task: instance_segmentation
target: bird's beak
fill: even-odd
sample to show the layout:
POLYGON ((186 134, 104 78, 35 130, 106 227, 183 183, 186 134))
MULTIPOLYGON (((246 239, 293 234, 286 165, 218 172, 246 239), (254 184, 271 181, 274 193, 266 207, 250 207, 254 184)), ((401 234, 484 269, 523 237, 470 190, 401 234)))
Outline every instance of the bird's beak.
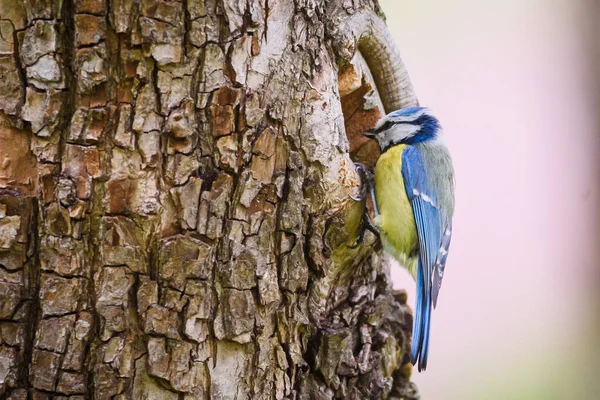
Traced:
POLYGON ((373 130, 370 130, 366 131, 362 134, 365 136, 372 139, 375 139, 376 135, 373 130))

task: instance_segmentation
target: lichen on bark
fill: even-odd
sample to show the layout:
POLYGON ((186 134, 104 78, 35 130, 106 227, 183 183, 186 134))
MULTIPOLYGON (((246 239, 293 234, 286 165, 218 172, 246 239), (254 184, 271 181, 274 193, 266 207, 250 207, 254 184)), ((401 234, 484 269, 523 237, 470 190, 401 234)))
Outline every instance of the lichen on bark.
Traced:
MULTIPOLYGON (((359 187, 352 161, 374 162, 378 152, 359 133, 374 124, 382 112, 376 89, 383 93, 384 106, 416 101, 407 81, 389 79, 402 93, 390 103, 380 75, 388 72, 373 67, 373 55, 358 55, 364 30, 357 21, 367 21, 378 30, 384 25, 370 1, 168 0, 0 0, 0 397, 10 399, 156 399, 250 399, 417 398, 407 354, 412 320, 404 292, 393 293, 384 261, 372 237, 355 250, 348 247, 354 240, 361 208, 347 199, 359 187)), ((367 35, 376 48, 386 42, 367 35)))

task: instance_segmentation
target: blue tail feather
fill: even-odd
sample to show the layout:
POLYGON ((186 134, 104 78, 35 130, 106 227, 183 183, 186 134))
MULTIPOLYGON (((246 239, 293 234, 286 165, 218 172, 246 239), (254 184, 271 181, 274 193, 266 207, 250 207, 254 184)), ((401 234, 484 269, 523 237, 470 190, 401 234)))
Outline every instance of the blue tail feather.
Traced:
POLYGON ((413 332, 411 348, 411 361, 414 366, 418 361, 418 368, 419 372, 426 369, 429 346, 430 327, 432 303, 431 294, 426 295, 425 287, 426 283, 421 262, 419 261, 417 280, 416 307, 413 328, 413 332))

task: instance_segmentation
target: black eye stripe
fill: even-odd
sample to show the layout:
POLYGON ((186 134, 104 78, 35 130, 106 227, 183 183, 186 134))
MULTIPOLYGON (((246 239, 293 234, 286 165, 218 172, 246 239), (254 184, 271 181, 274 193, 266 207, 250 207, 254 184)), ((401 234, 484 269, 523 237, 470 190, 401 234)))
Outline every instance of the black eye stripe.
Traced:
POLYGON ((377 134, 378 134, 391 128, 392 126, 402 124, 409 124, 414 125, 414 121, 393 121, 387 120, 378 128, 371 131, 372 133, 377 134))
POLYGON ((375 134, 378 134, 391 128, 392 126, 402 124, 408 124, 418 126, 422 126, 429 121, 436 121, 434 117, 424 113, 415 119, 408 121, 387 120, 378 128, 370 131, 375 134))
POLYGON ((372 133, 377 134, 381 133, 381 132, 386 130, 390 128, 393 124, 388 120, 389 121, 386 121, 378 128, 371 130, 372 133))

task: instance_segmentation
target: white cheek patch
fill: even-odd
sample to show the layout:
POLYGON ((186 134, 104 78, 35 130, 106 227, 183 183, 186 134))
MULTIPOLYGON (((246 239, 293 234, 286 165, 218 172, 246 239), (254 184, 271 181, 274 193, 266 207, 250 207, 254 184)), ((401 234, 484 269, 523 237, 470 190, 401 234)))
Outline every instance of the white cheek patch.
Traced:
POLYGON ((401 139, 414 135, 420 128, 420 126, 407 123, 402 123, 404 124, 399 124, 395 125, 389 130, 392 137, 397 137, 401 139))

